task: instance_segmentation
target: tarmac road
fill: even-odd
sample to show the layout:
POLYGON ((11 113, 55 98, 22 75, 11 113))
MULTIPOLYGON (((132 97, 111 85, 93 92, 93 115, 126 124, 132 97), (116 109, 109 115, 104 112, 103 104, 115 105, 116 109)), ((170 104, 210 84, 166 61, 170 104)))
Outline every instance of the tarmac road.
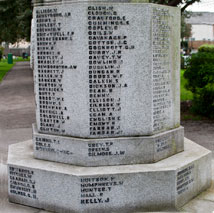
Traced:
MULTIPOLYGON (((11 70, 0 84, 0 213, 44 213, 48 211, 42 211, 38 209, 10 203, 8 202, 7 193, 7 168, 6 164, 7 160, 8 146, 11 144, 32 139, 32 123, 35 123, 35 108, 33 86, 33 73, 29 66, 29 62, 18 62, 15 67, 11 70)), ((214 122, 206 121, 186 121, 181 123, 185 128, 185 136, 190 139, 211 150, 214 152, 214 122)), ((210 213, 214 211, 214 185, 211 188, 184 206, 182 210, 186 212, 203 212, 210 213)))

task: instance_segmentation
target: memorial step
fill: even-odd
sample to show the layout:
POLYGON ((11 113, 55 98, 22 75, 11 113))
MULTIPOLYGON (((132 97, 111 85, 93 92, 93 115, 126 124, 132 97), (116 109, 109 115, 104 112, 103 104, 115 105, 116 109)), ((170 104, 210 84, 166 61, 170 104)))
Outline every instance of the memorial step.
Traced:
POLYGON ((83 166, 99 166, 110 165, 133 164, 153 163, 183 151, 184 147, 184 131, 183 127, 176 128, 168 131, 150 136, 129 137, 107 138, 91 139, 71 137, 39 133, 35 125, 33 125, 33 133, 34 155, 35 158, 83 166))
POLYGON ((70 165, 34 159, 33 154, 32 141, 28 141, 16 144, 10 145, 9 149, 8 164, 9 186, 9 200, 13 202, 57 212, 88 213, 105 213, 114 212, 129 213, 137 211, 163 211, 172 210, 180 207, 201 192, 209 187, 211 183, 211 152, 204 148, 186 139, 185 140, 185 151, 153 164, 126 165, 120 166, 84 167, 70 165))

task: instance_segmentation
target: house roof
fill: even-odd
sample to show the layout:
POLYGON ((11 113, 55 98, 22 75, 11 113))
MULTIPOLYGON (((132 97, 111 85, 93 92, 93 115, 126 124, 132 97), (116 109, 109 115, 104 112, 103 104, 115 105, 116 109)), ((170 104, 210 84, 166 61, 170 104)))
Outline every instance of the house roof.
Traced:
POLYGON ((193 12, 190 18, 186 19, 186 23, 191 24, 199 24, 214 25, 214 12, 193 12))

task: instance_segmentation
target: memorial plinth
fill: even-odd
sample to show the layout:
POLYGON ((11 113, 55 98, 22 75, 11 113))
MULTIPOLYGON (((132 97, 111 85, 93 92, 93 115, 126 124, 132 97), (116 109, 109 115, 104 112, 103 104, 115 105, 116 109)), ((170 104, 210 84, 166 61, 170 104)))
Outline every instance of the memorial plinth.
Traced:
POLYGON ((84 166, 118 165, 123 164, 129 164, 152 163, 156 162, 179 152, 183 151, 184 147, 183 143, 184 139, 184 134, 183 127, 181 127, 151 136, 128 137, 112 138, 87 139, 43 134, 38 132, 35 125, 33 127, 34 157, 41 159, 84 166))
POLYGON ((185 140, 185 151, 161 161, 153 164, 147 164, 116 166, 94 167, 82 167, 34 159, 32 149, 32 141, 28 141, 10 146, 8 162, 9 165, 8 170, 10 178, 9 191, 10 197, 10 201, 48 210, 56 212, 61 212, 65 213, 70 212, 98 213, 103 212, 116 212, 127 213, 139 211, 161 211, 174 210, 183 205, 197 194, 209 187, 211 183, 211 165, 210 163, 212 156, 211 152, 200 146, 188 140, 185 140))
POLYGON ((91 213, 108 212, 162 211, 173 210, 183 205, 196 195, 210 186, 211 182, 211 152, 184 138, 184 131, 180 124, 180 10, 177 8, 145 3, 133 3, 142 1, 121 0, 115 1, 97 0, 99 1, 47 0, 42 2, 34 0, 35 5, 32 25, 34 53, 34 77, 36 108, 36 122, 33 126, 33 140, 10 146, 8 160, 9 190, 9 201, 57 212, 87 212, 91 213))

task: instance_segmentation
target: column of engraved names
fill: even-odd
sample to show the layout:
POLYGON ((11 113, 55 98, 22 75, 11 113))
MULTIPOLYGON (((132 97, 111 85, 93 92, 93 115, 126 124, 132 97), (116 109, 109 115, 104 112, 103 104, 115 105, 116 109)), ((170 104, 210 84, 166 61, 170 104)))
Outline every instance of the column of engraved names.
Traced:
POLYGON ((191 187, 193 187, 194 179, 194 172, 193 172, 195 167, 194 164, 192 164, 178 172, 177 175, 177 194, 179 194, 179 195, 189 190, 190 190, 191 187))
POLYGON ((38 79, 38 93, 39 103, 37 103, 39 109, 40 121, 40 130, 46 132, 64 133, 65 130, 62 127, 66 120, 69 120, 69 116, 64 115, 67 109, 64 105, 64 99, 62 95, 63 89, 62 80, 65 70, 74 68, 74 66, 70 66, 64 65, 63 57, 60 51, 56 50, 56 44, 59 42, 67 42, 71 41, 73 36, 74 32, 70 31, 62 31, 62 28, 60 19, 70 17, 70 13, 66 13, 62 14, 56 9, 37 9, 36 13, 37 35, 37 50, 38 72, 37 81, 38 79))
POLYGON ((9 184, 10 188, 10 192, 11 194, 15 194, 20 196, 32 199, 37 199, 37 191, 35 185, 34 175, 34 171, 26 169, 18 168, 11 166, 9 168, 9 180, 10 180, 9 184))
POLYGON ((95 204, 110 203, 114 198, 114 189, 118 187, 121 187, 124 183, 123 181, 114 176, 108 177, 103 176, 99 177, 91 177, 81 178, 81 186, 80 184, 81 195, 80 204, 85 205, 95 204))
POLYGON ((158 130, 162 129, 166 120, 168 115, 167 111, 171 106, 171 91, 170 87, 171 81, 170 58, 170 32, 171 30, 169 24, 169 17, 170 19, 169 11, 166 9, 153 8, 153 28, 152 32, 153 40, 153 47, 152 51, 153 57, 153 126, 154 130, 158 130))
POLYGON ((119 32, 119 28, 124 25, 125 26, 129 26, 129 21, 127 21, 125 16, 119 16, 112 6, 88 6, 88 44, 89 54, 89 92, 90 100, 89 98, 90 106, 89 110, 90 120, 90 135, 117 135, 122 133, 120 128, 121 116, 120 118, 121 110, 121 102, 120 96, 122 87, 127 87, 127 84, 121 85, 121 79, 123 75, 121 72, 121 67, 123 63, 122 54, 124 50, 132 49, 135 47, 127 45, 127 36, 119 32))

